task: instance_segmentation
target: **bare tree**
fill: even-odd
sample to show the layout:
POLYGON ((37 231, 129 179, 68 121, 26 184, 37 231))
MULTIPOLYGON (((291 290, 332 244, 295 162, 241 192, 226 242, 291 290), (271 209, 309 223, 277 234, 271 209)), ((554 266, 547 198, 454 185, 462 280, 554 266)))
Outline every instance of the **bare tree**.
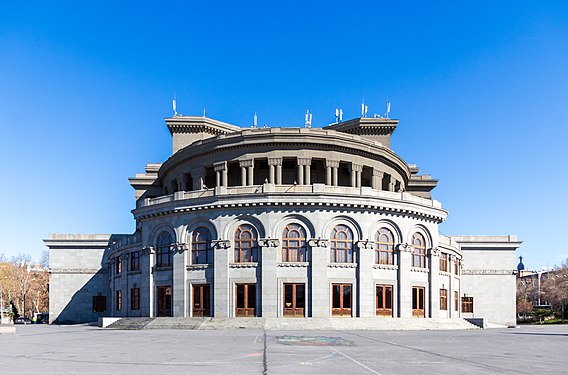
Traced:
POLYGON ((563 318, 565 317, 568 304, 568 258, 562 265, 554 270, 549 272, 542 276, 541 285, 541 289, 546 300, 552 306, 554 310, 560 313, 563 318))
POLYGON ((20 254, 9 261, 4 260, 0 260, 0 281, 2 288, 2 299, 5 308, 12 305, 18 315, 23 315, 31 317, 36 313, 48 310, 48 273, 47 269, 41 265, 36 265, 31 262, 31 256, 24 254, 20 254))

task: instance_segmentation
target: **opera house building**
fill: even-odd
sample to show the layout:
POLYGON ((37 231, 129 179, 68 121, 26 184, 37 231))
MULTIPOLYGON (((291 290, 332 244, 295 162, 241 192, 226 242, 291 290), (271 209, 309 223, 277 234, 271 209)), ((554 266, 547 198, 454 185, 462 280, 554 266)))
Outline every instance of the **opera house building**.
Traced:
POLYGON ((137 226, 134 234, 52 234, 44 241, 49 248, 50 276, 50 322, 67 323, 96 321, 99 317, 238 317, 355 319, 359 318, 390 319, 395 325, 398 318, 485 318, 489 323, 515 324, 515 251, 521 244, 514 235, 492 236, 444 236, 437 229, 449 213, 431 195, 439 180, 420 174, 417 165, 407 163, 391 149, 391 137, 399 121, 386 118, 358 118, 319 128, 243 128, 205 117, 175 116, 164 120, 172 136, 173 154, 161 164, 147 164, 144 172, 129 179, 135 193, 134 218, 137 226))

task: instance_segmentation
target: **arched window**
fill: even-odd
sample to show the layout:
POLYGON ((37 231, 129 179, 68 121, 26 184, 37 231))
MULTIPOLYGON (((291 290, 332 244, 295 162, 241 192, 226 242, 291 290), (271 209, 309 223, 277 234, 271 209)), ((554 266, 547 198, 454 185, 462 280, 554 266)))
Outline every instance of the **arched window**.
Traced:
POLYGON ((306 233, 303 227, 298 224, 289 224, 283 229, 282 240, 282 262, 307 262, 306 253, 306 233))
POLYGON ((332 231, 331 236, 331 262, 336 263, 354 263, 353 248, 353 232, 348 226, 340 224, 335 227, 332 231))
POLYGON ((235 236, 234 240, 235 244, 234 249, 234 263, 249 262, 258 262, 257 249, 257 233, 254 227, 248 224, 240 225, 235 232, 235 236))
POLYGON ((423 235, 419 233, 414 233, 412 240, 413 249, 412 256, 412 266, 420 268, 426 268, 426 243, 423 235))
POLYGON ((173 246, 173 242, 171 234, 169 232, 163 231, 158 236, 156 246, 156 266, 158 267, 171 266, 173 262, 172 263, 173 254, 172 250, 173 246))
POLYGON ((211 254, 211 234, 208 228, 203 227, 199 227, 192 232, 191 250, 191 264, 207 264, 211 263, 212 259, 211 254))
POLYGON ((394 264, 393 254, 394 244, 394 237, 392 233, 389 229, 385 228, 381 228, 376 232, 375 255, 375 264, 385 264, 390 265, 394 264))

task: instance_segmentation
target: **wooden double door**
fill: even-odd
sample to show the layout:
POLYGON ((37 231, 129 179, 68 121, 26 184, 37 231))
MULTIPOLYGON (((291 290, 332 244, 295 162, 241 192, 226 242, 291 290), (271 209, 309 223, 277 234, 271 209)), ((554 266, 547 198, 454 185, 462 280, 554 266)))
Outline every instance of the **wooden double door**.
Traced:
POLYGON ((284 298, 283 313, 284 317, 305 317, 305 284, 286 283, 284 286, 284 298))
POLYGON ((420 287, 414 286, 416 287, 412 287, 412 316, 418 318, 425 318, 425 287, 420 287))
POLYGON ((256 284, 250 284, 236 284, 235 289, 236 300, 235 309, 235 317, 256 317, 256 284))
POLYGON ((211 315, 210 302, 211 298, 210 293, 210 284, 198 284, 193 286, 192 311, 192 317, 210 317, 211 315))
POLYGON ((352 284, 332 284, 332 316, 337 317, 352 317, 352 284))
POLYGON ((157 317, 172 317, 172 286, 157 286, 157 317))

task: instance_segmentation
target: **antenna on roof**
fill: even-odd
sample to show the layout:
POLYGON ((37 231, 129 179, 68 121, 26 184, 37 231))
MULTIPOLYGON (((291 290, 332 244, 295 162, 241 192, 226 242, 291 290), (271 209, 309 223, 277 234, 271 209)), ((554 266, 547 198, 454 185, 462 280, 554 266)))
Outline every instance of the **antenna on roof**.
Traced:
POLYGON ((386 105, 386 109, 385 118, 389 118, 391 104, 388 99, 387 97, 386 105))
POLYGON ((257 128, 257 115, 255 111, 253 119, 253 128, 257 128))
POLYGON ((305 115, 305 128, 311 128, 312 122, 312 114, 309 113, 309 109, 308 109, 305 115))
POLYGON ((337 123, 342 122, 343 112, 341 108, 336 108, 335 112, 336 122, 337 123))
POLYGON ((206 116, 206 109, 204 106, 203 113, 203 118, 207 117, 206 116))
POLYGON ((174 95, 174 99, 172 101, 172 106, 174 114, 174 118, 176 116, 178 116, 177 110, 176 95, 174 95))
POLYGON ((361 105, 361 117, 364 118, 365 118, 368 110, 368 106, 365 105, 364 100, 363 98, 361 105))

